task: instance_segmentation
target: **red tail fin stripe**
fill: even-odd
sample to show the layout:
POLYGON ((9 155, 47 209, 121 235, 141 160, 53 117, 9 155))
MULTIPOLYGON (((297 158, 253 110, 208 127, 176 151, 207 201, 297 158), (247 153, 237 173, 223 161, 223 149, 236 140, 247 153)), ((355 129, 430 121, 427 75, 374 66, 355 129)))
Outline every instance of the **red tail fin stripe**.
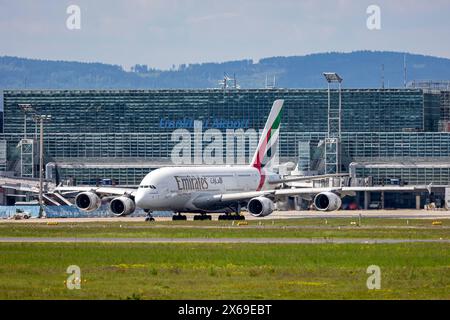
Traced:
POLYGON ((259 170, 260 178, 259 184, 256 191, 260 191, 262 188, 264 184, 266 177, 263 170, 261 160, 261 156, 264 157, 266 148, 271 134, 271 129, 270 127, 261 147, 257 152, 256 162, 252 165, 259 170))
POLYGON ((270 128, 267 133, 265 138, 259 149, 257 151, 257 155, 255 161, 255 163, 253 163, 253 166, 259 170, 261 174, 262 163, 262 159, 264 159, 264 157, 268 143, 271 133, 271 128, 270 128))

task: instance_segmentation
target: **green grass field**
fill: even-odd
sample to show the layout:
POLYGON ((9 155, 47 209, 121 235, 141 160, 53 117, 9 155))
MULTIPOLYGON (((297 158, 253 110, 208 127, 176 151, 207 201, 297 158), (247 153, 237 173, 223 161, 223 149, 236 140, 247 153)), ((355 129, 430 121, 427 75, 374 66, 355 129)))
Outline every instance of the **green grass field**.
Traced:
POLYGON ((274 245, 168 244, 0 244, 1 259, 0 272, 0 299, 84 299, 88 298, 99 299, 273 299, 450 299, 450 246, 445 244, 350 245, 274 245), (70 290, 65 287, 66 268, 73 263, 81 268, 82 285, 80 290, 70 290), (381 290, 368 290, 366 286, 366 268, 373 263, 381 268, 381 290))
POLYGON ((248 225, 239 226, 235 223, 214 221, 160 222, 153 223, 139 222, 97 222, 75 223, 61 223, 57 225, 48 225, 44 223, 0 223, 0 237, 77 237, 84 238, 88 237, 159 238, 249 238, 374 238, 411 239, 449 239, 450 233, 450 220, 443 220, 441 225, 434 226, 430 220, 372 219, 365 219, 361 221, 361 227, 350 223, 360 223, 357 219, 337 218, 339 219, 311 219, 248 221, 248 225))
MULTIPOLYGON (((450 299, 450 243, 363 244, 190 244, 64 243, 0 243, 0 299, 450 299), (81 269, 81 290, 70 290, 65 287, 66 270, 69 265, 78 265, 81 269), (366 270, 371 264, 381 267, 381 290, 368 290, 366 286, 367 275, 366 270)), ((0 237, 197 237, 212 238, 235 237, 264 237, 269 238, 292 237, 323 237, 425 239, 449 239, 449 220, 443 220, 442 225, 432 226, 432 220, 364 219, 361 226, 354 225, 355 219, 300 219, 296 220, 279 220, 249 221, 247 226, 232 226, 230 222, 126 222, 60 223, 56 225, 41 223, 0 223, 0 237)))

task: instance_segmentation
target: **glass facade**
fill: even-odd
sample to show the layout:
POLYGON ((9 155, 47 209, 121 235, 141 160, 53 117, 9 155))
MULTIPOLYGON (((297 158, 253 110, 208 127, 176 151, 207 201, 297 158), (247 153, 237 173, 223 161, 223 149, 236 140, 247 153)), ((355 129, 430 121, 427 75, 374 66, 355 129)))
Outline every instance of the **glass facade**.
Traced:
POLYGON ((443 118, 444 114, 444 110, 441 98, 441 92, 424 92, 424 131, 438 131, 439 127, 439 121, 443 118))
MULTIPOLYGON (((57 160, 83 159, 88 158, 92 160, 104 158, 110 158, 122 161, 134 158, 166 162, 170 160, 171 151, 176 142, 171 140, 171 135, 167 133, 161 134, 114 134, 93 133, 89 134, 53 134, 45 136, 45 152, 48 157, 57 160)), ((432 132, 420 133, 400 133, 346 133, 342 134, 341 146, 343 155, 348 157, 355 161, 369 161, 403 159, 420 159, 429 158, 450 159, 450 133, 436 133, 432 132)), ((305 148, 300 144, 309 143, 315 146, 326 137, 326 133, 302 133, 280 132, 280 156, 286 160, 297 161, 300 156, 305 157, 300 151, 305 148)), ((10 149, 7 154, 11 155, 22 137, 21 135, 10 135, 2 134, 0 139, 8 141, 10 149)), ((246 153, 251 156, 255 149, 250 149, 246 153)), ((223 147, 224 153, 226 147, 224 142, 223 147)))
POLYGON ((450 185, 450 164, 441 165, 430 163, 426 164, 422 163, 403 163, 398 165, 390 164, 375 165, 367 164, 368 165, 360 164, 351 164, 351 171, 359 177, 363 176, 365 177, 372 176, 374 180, 374 184, 379 185, 387 184, 390 179, 401 179, 403 183, 411 185, 427 185, 432 182, 435 185, 450 185))
MULTIPOLYGON (((60 163, 58 173, 61 180, 75 177, 79 183, 94 183, 97 179, 108 178, 117 180, 119 184, 129 185, 138 184, 142 178, 153 166, 136 166, 135 163, 170 163, 170 156, 175 143, 171 133, 178 128, 185 129, 192 133, 194 120, 201 121, 203 130, 214 129, 258 130, 263 127, 274 99, 285 99, 279 148, 281 161, 295 161, 303 171, 316 170, 324 153, 318 143, 326 138, 327 126, 327 90, 280 89, 222 90, 212 89, 208 90, 10 90, 3 92, 4 118, 4 133, 0 135, 0 139, 7 142, 8 169, 17 166, 18 151, 17 145, 23 137, 24 116, 17 104, 30 103, 37 112, 52 116, 52 120, 45 123, 45 144, 46 162, 60 163), (63 166, 63 163, 84 162, 103 164, 96 167, 63 166), (124 167, 116 167, 114 163, 129 163, 124 167), (106 163, 111 163, 110 168, 105 168, 106 163)), ((350 162, 391 161, 450 161, 450 133, 437 132, 439 122, 445 112, 442 108, 442 95, 417 89, 344 89, 342 93, 342 137, 341 146, 343 165, 346 170, 350 162)), ((28 138, 36 137, 37 129, 33 119, 27 121, 28 138)), ((247 159, 253 152, 255 145, 250 145, 246 150, 247 159)), ((332 99, 337 99, 338 94, 331 94, 332 99)))
MULTIPOLYGON (((113 179, 115 184, 123 186, 137 186, 143 178, 152 170, 156 168, 150 165, 146 166, 133 167, 132 165, 125 167, 85 167, 69 166, 67 165, 58 167, 58 175, 64 180, 71 180, 74 184, 83 185, 97 185, 101 179, 113 179)), ((52 174, 54 178, 56 174, 55 168, 52 168, 52 174)))
POLYGON ((342 141, 342 146, 344 154, 348 155, 353 161, 372 161, 387 160, 391 161, 400 160, 435 159, 441 160, 450 160, 450 134, 442 132, 398 133, 381 132, 379 133, 363 133, 343 134, 342 141))
MULTIPOLYGON (((229 121, 240 122, 245 127, 262 129, 274 99, 285 99, 283 122, 283 130, 287 132, 327 132, 327 90, 280 89, 224 90, 210 90, 85 90, 4 91, 4 133, 16 133, 23 132, 23 115, 17 104, 30 103, 38 113, 52 115, 52 121, 45 125, 48 133, 158 133, 171 132, 174 126, 188 124, 190 120, 201 120, 211 126, 229 121)), ((420 89, 347 89, 342 91, 343 110, 342 132, 397 132, 405 129, 420 131, 424 130, 424 95, 420 89)), ((337 100, 338 94, 332 94, 332 100, 337 100)), ((34 125, 31 118, 28 125, 31 129, 34 125)))

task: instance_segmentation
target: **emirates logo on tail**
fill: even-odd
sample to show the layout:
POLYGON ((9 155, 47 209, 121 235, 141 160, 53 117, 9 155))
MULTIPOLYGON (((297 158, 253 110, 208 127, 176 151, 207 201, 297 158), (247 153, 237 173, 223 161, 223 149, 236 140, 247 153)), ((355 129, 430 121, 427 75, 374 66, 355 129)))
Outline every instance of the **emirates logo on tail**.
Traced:
POLYGON ((279 130, 281 122, 281 113, 284 100, 275 100, 261 136, 259 141, 258 146, 251 162, 251 166, 257 168, 261 176, 260 183, 258 189, 259 191, 264 183, 265 178, 264 169, 271 161, 274 157, 276 153, 277 142, 279 137, 279 130))

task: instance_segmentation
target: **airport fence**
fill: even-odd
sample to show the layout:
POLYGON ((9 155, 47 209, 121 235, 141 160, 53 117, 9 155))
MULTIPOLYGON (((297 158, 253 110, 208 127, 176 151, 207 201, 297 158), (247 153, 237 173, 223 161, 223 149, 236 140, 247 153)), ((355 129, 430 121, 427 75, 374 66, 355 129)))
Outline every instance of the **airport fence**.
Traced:
MULTIPOLYGON (((90 212, 83 211, 74 206, 64 205, 59 206, 44 206, 45 216, 48 218, 78 218, 111 217, 115 217, 108 209, 107 205, 103 205, 97 210, 90 212)), ((39 205, 14 205, 12 206, 0 206, 0 219, 7 219, 11 218, 16 214, 17 210, 21 210, 22 212, 27 213, 33 218, 39 218, 39 205)), ((162 217, 171 216, 173 213, 166 211, 153 212, 154 217, 162 217)), ((146 216, 146 213, 141 209, 137 209, 132 216, 146 216)))

